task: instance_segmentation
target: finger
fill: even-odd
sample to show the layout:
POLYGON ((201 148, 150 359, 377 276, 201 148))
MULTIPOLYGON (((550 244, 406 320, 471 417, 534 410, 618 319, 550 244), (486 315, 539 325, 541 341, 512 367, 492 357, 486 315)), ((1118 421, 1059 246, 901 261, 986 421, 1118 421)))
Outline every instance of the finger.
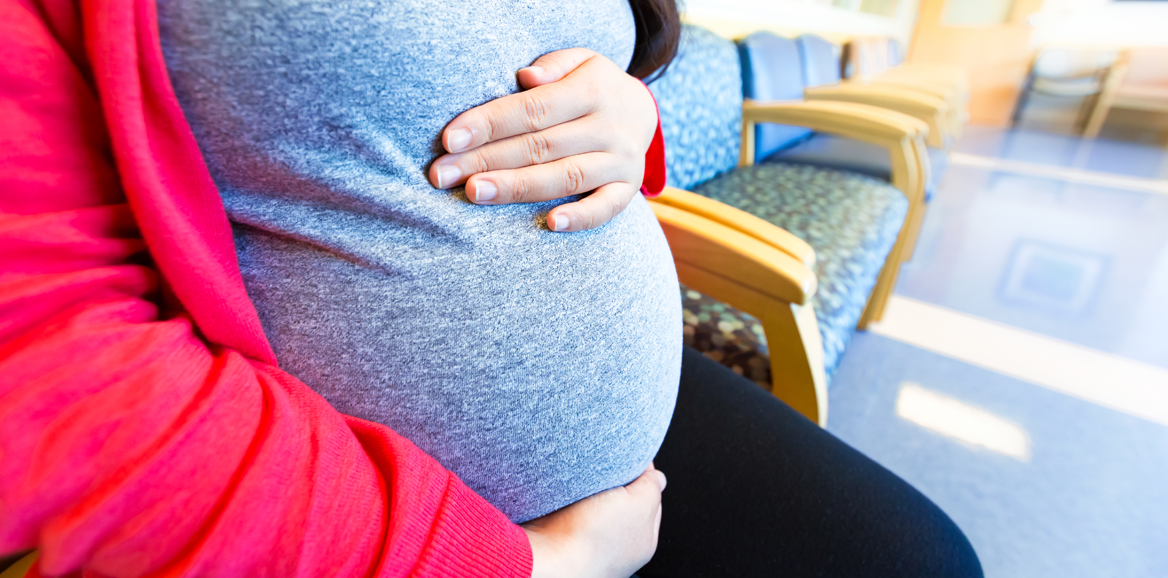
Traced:
MULTIPOLYGON (((573 232, 586 230, 602 226, 624 210, 639 191, 639 187, 630 183, 621 182, 607 184, 598 188, 595 193, 581 200, 556 207, 548 215, 548 228, 557 232, 573 232)), ((665 475, 651 468, 651 471, 661 475, 662 481, 665 475)))
POLYGON ((661 472, 655 469, 649 468, 636 479, 624 487, 631 494, 635 496, 639 496, 645 499, 651 499, 660 500, 660 495, 664 489, 666 482, 665 475, 661 472))
POLYGON ((663 506, 659 505, 657 509, 654 525, 653 540, 654 545, 658 544, 659 537, 660 527, 662 516, 663 506))
POLYGON ((598 100, 595 86, 585 83, 570 83, 556 82, 499 98, 460 114, 443 131, 443 146, 450 153, 462 152, 492 142, 520 134, 538 131, 589 114, 598 100))
POLYGON ((604 140, 605 131, 596 123, 582 119, 535 132, 523 134, 475 148, 463 153, 442 156, 432 164, 429 173, 429 180, 435 188, 448 189, 462 184, 475 174, 508 169, 516 169, 546 163, 574 155, 604 150, 607 144, 604 140))
POLYGON ((569 157, 556 161, 513 170, 501 170, 472 176, 466 186, 466 194, 471 201, 480 204, 502 204, 540 202, 588 192, 599 187, 628 177, 627 170, 608 153, 588 153, 569 157))
POLYGON ((529 89, 561 80, 585 62, 598 54, 593 51, 583 48, 570 48, 549 53, 540 57, 529 66, 517 72, 517 78, 520 85, 523 89, 529 89))

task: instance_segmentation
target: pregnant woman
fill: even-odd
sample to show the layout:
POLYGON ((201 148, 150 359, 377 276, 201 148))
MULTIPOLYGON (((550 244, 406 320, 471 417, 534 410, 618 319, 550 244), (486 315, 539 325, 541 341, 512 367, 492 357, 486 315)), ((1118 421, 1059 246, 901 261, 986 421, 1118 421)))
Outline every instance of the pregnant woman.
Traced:
MULTIPOLYGON (((281 367, 317 391, 342 413, 388 425, 448 468, 515 522, 524 522, 637 478, 656 454, 672 414, 680 368, 681 342, 680 295, 668 245, 646 201, 626 184, 629 206, 604 226, 585 232, 557 233, 546 222, 549 210, 575 198, 478 207, 454 186, 470 154, 435 161, 444 129, 463 112, 518 91, 516 72, 546 54, 573 47, 595 50, 577 74, 601 67, 624 77, 642 104, 631 156, 643 166, 644 149, 656 126, 650 93, 625 73, 634 50, 635 28, 628 0, 477 2, 439 6, 430 0, 347 2, 161 0, 158 4, 162 48, 176 93, 231 220, 243 278, 281 367)), ((581 193, 605 185, 606 153, 573 155, 581 193)), ((511 194, 523 172, 510 170, 475 178, 467 193, 486 203, 488 185, 511 194)), ((481 144, 487 130, 450 129, 446 145, 459 151, 481 144), (451 146, 465 132, 467 142, 451 146)), ((599 143, 626 135, 617 126, 589 126, 599 143)), ((566 125, 543 131, 549 144, 564 140, 555 131, 583 130, 566 125)), ((509 126, 497 121, 492 136, 501 143, 509 126)), ((554 172, 568 161, 553 158, 543 169, 554 172)), ((572 112, 548 108, 549 118, 572 112)))
POLYGON ((162 0, 106 0, 2 5, 6 64, 0 95, 13 123, 6 135, 0 234, 0 467, 0 557, 36 548, 41 576, 90 571, 106 576, 225 575, 628 576, 654 555, 642 576, 794 575, 975 576, 981 572, 970 545, 948 518, 911 487, 814 426, 757 387, 680 345, 679 297, 668 246, 640 192, 654 127, 652 97, 625 69, 644 77, 666 62, 676 40, 676 12, 662 1, 436 3, 422 0, 353 2, 162 0))

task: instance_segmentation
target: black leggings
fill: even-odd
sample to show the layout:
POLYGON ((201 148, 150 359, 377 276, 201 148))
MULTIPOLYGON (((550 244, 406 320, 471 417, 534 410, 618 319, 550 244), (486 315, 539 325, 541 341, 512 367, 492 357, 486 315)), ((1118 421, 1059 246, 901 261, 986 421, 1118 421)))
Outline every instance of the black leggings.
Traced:
POLYGON ((786 576, 939 578, 983 576, 979 561, 965 535, 937 506, 903 480, 806 419, 755 384, 686 347, 675 415, 654 465, 667 475, 660 540, 654 559, 636 574, 643 578, 786 576))

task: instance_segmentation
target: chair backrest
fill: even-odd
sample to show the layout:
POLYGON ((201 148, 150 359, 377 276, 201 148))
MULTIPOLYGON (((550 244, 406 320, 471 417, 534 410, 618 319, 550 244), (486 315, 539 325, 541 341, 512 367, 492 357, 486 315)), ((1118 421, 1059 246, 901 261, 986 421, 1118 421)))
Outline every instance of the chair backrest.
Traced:
POLYGON ((844 64, 843 68, 845 78, 876 76, 890 67, 889 44, 885 38, 881 37, 858 36, 851 39, 844 47, 843 54, 844 64))
MULTIPOLYGON (((794 40, 763 31, 752 34, 739 42, 738 48, 742 63, 742 78, 744 97, 763 101, 778 100, 802 100, 804 87, 803 68, 798 48, 794 40)), ((755 161, 760 161, 776 152, 793 146, 809 137, 813 132, 806 128, 767 123, 756 125, 755 146, 755 161)))
POLYGON ((1086 50, 1059 48, 1051 48, 1040 51, 1034 61, 1033 72, 1037 77, 1053 79, 1073 79, 1097 76, 1102 71, 1113 64, 1119 55, 1117 50, 1086 50))
POLYGON ((698 26, 684 25, 678 53, 664 74, 649 85, 658 103, 666 147, 668 185, 683 189, 689 189, 737 166, 741 142, 742 110, 742 83, 738 57, 734 43, 698 26))
POLYGON ((888 38, 887 57, 887 63, 889 67, 896 67, 903 63, 903 53, 900 42, 896 39, 892 38, 888 38))
POLYGON ((839 52, 837 45, 819 36, 812 34, 805 34, 798 37, 796 41, 803 67, 805 85, 809 87, 836 84, 841 81, 839 52))

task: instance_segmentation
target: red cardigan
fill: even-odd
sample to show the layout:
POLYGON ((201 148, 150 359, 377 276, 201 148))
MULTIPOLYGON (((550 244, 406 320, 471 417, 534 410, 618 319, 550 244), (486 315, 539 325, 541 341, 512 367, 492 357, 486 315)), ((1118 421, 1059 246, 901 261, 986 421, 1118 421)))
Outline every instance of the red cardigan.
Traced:
MULTIPOLYGON (((301 382, 280 370, 241 280, 225 211, 171 89, 159 46, 153 0, 5 0, 0 3, 0 348, 0 556, 36 547, 42 551, 35 574, 289 576, 530 576, 531 552, 525 533, 431 458, 384 426, 341 415, 301 382)), ((664 153, 659 129, 647 159, 647 189, 654 194, 664 186, 664 153)))

